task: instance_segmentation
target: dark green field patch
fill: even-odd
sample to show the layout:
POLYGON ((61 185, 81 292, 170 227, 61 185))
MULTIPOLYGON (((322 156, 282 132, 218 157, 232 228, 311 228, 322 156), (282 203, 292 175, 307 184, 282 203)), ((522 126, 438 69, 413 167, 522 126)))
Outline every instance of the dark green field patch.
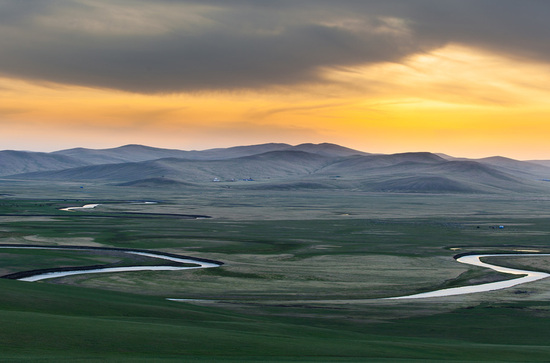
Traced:
MULTIPOLYGON (((300 357, 313 360, 331 360, 348 359, 366 361, 380 359, 423 359, 498 361, 544 361, 550 349, 535 345, 543 342, 536 339, 527 351, 522 339, 514 343, 489 322, 495 319, 504 326, 513 325, 514 319, 504 320, 503 307, 497 308, 476 324, 488 307, 428 318, 408 319, 391 324, 348 325, 328 324, 323 320, 269 316, 257 316, 160 300, 142 296, 43 284, 29 284, 11 281, 0 281, 4 293, 0 299, 0 321, 3 325, 0 355, 3 359, 41 358, 46 359, 84 359, 88 358, 131 361, 135 359, 182 359, 200 357, 213 361, 229 359, 239 360, 254 357, 276 358, 281 361, 294 361, 300 357), (460 319, 464 327, 457 330, 453 327, 460 319), (486 326, 483 332, 473 328, 486 326), (506 344, 495 342, 500 339, 506 344)), ((529 325, 539 333, 547 333, 548 326, 531 318, 529 325)), ((522 314, 522 318, 530 319, 528 314, 522 314)))
MULTIPOLYGON (((376 298, 402 295, 444 287, 491 281, 504 277, 493 272, 456 263, 452 255, 463 252, 507 252, 523 248, 545 250, 550 232, 545 198, 514 196, 391 195, 345 192, 298 192, 286 193, 221 190, 185 190, 180 194, 158 190, 128 190, 106 186, 80 187, 66 184, 61 190, 28 188, 20 195, 52 195, 52 200, 0 199, 0 243, 69 244, 73 241, 114 247, 149 249, 216 259, 227 263, 222 268, 173 272, 142 272, 79 277, 60 281, 30 283, 0 280, 0 360, 93 361, 290 361, 382 361, 389 362, 412 361, 547 361, 550 354, 549 310, 544 281, 501 292, 429 301, 372 301, 376 298), (127 199, 164 199, 168 202, 153 206, 131 206, 133 212, 152 215, 131 215, 119 204, 121 190, 128 193, 127 199), (106 207, 83 212, 61 212, 57 208, 102 202, 106 207), (171 218, 168 214, 212 214, 212 219, 191 220, 171 218), (206 299, 192 304, 164 300, 168 297, 206 299)), ((11 271, 41 264, 133 263, 118 256, 85 255, 69 252, 0 252, 0 264, 11 271)))

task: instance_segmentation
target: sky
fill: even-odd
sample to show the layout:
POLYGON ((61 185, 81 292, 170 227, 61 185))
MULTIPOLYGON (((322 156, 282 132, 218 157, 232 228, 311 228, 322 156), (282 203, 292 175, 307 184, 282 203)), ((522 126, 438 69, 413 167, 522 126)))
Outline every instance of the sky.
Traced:
POLYGON ((550 159, 550 26, 550 1, 542 0, 205 0, 0 0, 0 149, 51 151, 76 147, 105 148, 133 144, 188 150, 277 142, 293 144, 330 142, 372 153, 427 151, 465 157, 501 155, 523 160, 550 159))

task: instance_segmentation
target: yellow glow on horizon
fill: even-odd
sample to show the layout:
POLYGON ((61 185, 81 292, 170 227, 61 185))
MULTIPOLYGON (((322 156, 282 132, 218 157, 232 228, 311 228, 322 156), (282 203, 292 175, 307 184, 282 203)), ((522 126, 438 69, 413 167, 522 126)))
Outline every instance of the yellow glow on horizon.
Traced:
POLYGON ((0 107, 0 124, 6 137, 49 138, 51 146, 70 138, 77 147, 82 139, 91 142, 100 138, 112 146, 135 142, 164 147, 201 148, 270 142, 333 142, 371 152, 431 151, 471 157, 499 154, 519 158, 548 158, 545 136, 549 134, 550 92, 546 87, 550 80, 550 69, 547 65, 528 63, 454 45, 430 53, 413 56, 401 63, 389 63, 342 69, 324 69, 323 76, 330 83, 302 85, 247 91, 144 95, 118 91, 52 84, 31 83, 20 80, 0 79, 0 96, 4 102, 0 107))

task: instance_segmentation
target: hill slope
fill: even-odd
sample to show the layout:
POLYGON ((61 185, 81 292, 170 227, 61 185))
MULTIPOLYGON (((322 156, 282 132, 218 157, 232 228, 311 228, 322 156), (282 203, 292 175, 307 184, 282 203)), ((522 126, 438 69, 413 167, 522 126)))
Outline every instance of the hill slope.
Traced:
POLYGON ((199 151, 187 151, 172 149, 157 148, 140 145, 127 145, 115 148, 105 149, 95 149, 77 148, 58 151, 51 153, 53 155, 61 155, 70 157, 81 161, 87 164, 104 164, 113 163, 136 162, 155 160, 165 158, 179 158, 191 160, 224 160, 255 155, 275 151, 302 151, 319 155, 333 157, 356 155, 366 155, 366 153, 337 145, 328 143, 318 144, 304 144, 293 146, 282 143, 268 143, 264 144, 211 149, 199 151))
POLYGON ((81 160, 89 164, 105 164, 112 163, 137 162, 157 159, 171 157, 184 157, 187 153, 186 151, 178 150, 157 148, 140 145, 126 145, 120 147, 108 149, 97 149, 77 148, 58 151, 51 153, 55 155, 62 155, 81 160))
POLYGON ((7 151, 0 151, 0 176, 10 175, 37 171, 58 170, 87 165, 88 163, 77 159, 62 155, 57 155, 49 153, 18 151, 5 150, 7 151))
POLYGON ((550 185, 542 180, 550 177, 550 168, 537 164, 499 157, 471 160, 460 158, 446 158, 427 152, 403 153, 387 155, 370 154, 332 144, 303 144, 295 146, 273 143, 265 144, 199 151, 188 151, 154 148, 138 145, 128 145, 117 148, 100 150, 74 149, 51 153, 2 152, 3 177, 36 180, 94 181, 116 184, 128 187, 169 188, 183 188, 192 186, 219 185, 211 182, 256 181, 260 183, 231 184, 238 187, 273 190, 314 189, 346 189, 378 192, 459 193, 547 191, 550 185))
POLYGON ((182 181, 205 183, 215 180, 264 179, 278 179, 311 174, 328 163, 331 159, 320 155, 296 151, 275 151, 257 155, 225 160, 208 160, 204 161, 170 158, 134 163, 104 164, 73 168, 57 171, 40 172, 30 173, 14 176, 18 178, 23 178, 43 180, 69 180, 80 181, 93 180, 126 182, 143 179, 164 177, 182 181))

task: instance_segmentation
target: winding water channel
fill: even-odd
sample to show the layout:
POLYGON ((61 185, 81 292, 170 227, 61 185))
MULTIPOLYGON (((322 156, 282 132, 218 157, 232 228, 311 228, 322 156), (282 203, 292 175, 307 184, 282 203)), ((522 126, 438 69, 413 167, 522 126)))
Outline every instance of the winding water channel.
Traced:
MULTIPOLYGON (((92 250, 114 251, 160 259, 183 264, 194 264, 197 266, 158 265, 143 265, 119 267, 96 267, 56 268, 43 270, 26 271, 1 277, 31 282, 74 275, 85 274, 139 271, 171 271, 191 269, 219 267, 224 264, 222 262, 158 252, 142 250, 129 250, 114 248, 69 246, 53 246, 9 245, 0 245, 0 248, 23 249, 92 250)), ((499 290, 550 277, 549 273, 509 268, 486 263, 480 260, 485 257, 508 256, 550 256, 550 254, 532 253, 503 253, 499 254, 467 254, 456 258, 457 262, 491 269, 503 273, 517 275, 521 277, 508 280, 474 285, 442 289, 433 291, 409 295, 385 298, 380 299, 382 300, 418 299, 451 296, 499 290)), ((70 211, 94 208, 101 204, 87 204, 83 206, 62 208, 63 211, 70 211)), ((141 202, 145 204, 153 204, 157 202, 141 202)), ((178 301, 183 299, 173 299, 178 301)))
POLYGON ((7 275, 2 277, 22 281, 33 282, 42 280, 82 274, 109 273, 118 272, 141 271, 172 271, 193 269, 218 267, 224 264, 222 262, 164 253, 151 251, 139 250, 129 250, 113 248, 89 247, 68 247, 54 246, 50 247, 40 246, 27 246, 5 245, 0 247, 6 249, 29 249, 62 250, 85 251, 113 251, 142 256, 160 259, 183 264, 193 264, 198 266, 157 265, 142 265, 118 267, 88 267, 66 268, 58 268, 30 271, 7 275))
POLYGON ((62 208, 59 210, 64 211, 72 211, 86 209, 92 209, 100 205, 101 204, 86 204, 86 205, 79 207, 72 207, 62 208))
POLYGON ((480 259, 486 257, 509 256, 550 256, 550 254, 545 254, 511 253, 509 254, 494 254, 472 255, 465 255, 457 258, 456 260, 461 263, 488 268, 503 273, 517 275, 524 275, 524 276, 509 280, 459 287, 442 289, 428 292, 396 297, 384 298, 388 300, 409 299, 416 299, 451 296, 491 291, 503 289, 526 283, 531 282, 550 277, 548 273, 525 270, 514 269, 490 264, 481 261, 480 259))
MULTIPOLYGON (((222 266, 223 262, 145 250, 130 250, 114 248, 70 246, 49 246, 23 245, 0 245, 0 249, 35 249, 58 250, 89 251, 113 251, 148 257, 184 264, 193 264, 197 266, 157 265, 142 265, 119 267, 96 267, 56 268, 21 272, 4 276, 2 277, 22 281, 32 282, 61 277, 84 274, 107 273, 137 271, 172 271, 203 268, 210 268, 222 266)), ((496 254, 466 255, 456 258, 457 262, 488 268, 503 273, 517 275, 521 277, 508 280, 474 285, 443 289, 410 295, 385 298, 381 300, 419 299, 451 296, 499 290, 550 277, 549 273, 509 268, 490 264, 480 261, 485 257, 510 256, 550 256, 550 254, 512 253, 510 254, 496 254)))

